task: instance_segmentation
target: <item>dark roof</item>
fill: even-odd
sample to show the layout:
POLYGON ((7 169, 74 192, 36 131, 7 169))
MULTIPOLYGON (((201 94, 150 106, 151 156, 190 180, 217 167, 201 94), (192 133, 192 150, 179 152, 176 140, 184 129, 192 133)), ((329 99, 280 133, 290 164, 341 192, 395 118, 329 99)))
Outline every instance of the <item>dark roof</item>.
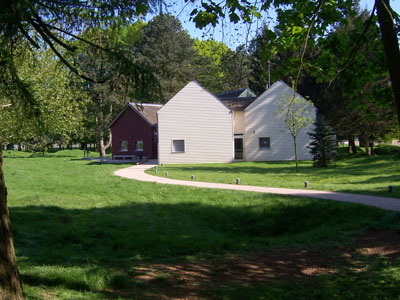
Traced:
POLYGON ((164 105, 160 104, 149 104, 145 103, 139 104, 133 103, 129 103, 130 106, 139 113, 141 114, 144 119, 148 121, 151 125, 156 125, 157 123, 157 111, 164 105))
POLYGON ((242 88, 240 89, 229 91, 217 93, 216 92, 216 96, 219 98, 224 97, 222 98, 229 97, 238 97, 248 88, 242 88))
POLYGON ((222 102, 230 108, 235 111, 242 111, 256 99, 256 94, 247 87, 243 88, 230 91, 218 93, 216 95, 222 102))
POLYGON ((236 97, 232 97, 228 98, 229 97, 223 97, 225 98, 220 98, 221 101, 230 108, 235 111, 241 111, 243 110, 253 102, 256 98, 257 97, 244 97, 240 98, 236 97))
POLYGON ((157 111, 164 105, 160 104, 152 104, 144 103, 140 104, 132 103, 127 103, 121 111, 113 120, 108 126, 110 128, 126 109, 129 107, 132 109, 147 122, 150 126, 154 126, 157 125, 157 111))
POLYGON ((250 88, 246 87, 244 88, 242 88, 234 90, 223 92, 218 93, 215 95, 219 98, 245 98, 256 97, 256 95, 250 88))

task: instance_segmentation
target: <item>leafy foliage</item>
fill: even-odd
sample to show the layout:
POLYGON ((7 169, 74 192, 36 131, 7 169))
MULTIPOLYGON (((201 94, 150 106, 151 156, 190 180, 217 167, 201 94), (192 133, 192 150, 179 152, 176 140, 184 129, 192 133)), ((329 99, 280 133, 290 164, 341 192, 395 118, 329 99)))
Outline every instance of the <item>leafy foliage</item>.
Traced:
POLYGON ((319 41, 319 51, 315 63, 325 72, 309 72, 315 77, 317 90, 321 91, 314 98, 319 109, 331 122, 337 124, 339 137, 360 136, 365 137, 371 141, 380 141, 397 128, 396 114, 393 95, 391 90, 389 76, 385 63, 383 47, 379 40, 379 28, 372 24, 365 38, 370 41, 363 44, 349 66, 343 68, 350 54, 354 40, 360 39, 365 23, 368 17, 367 11, 358 12, 355 17, 347 19, 325 38, 319 41), (336 81, 329 83, 335 74, 339 74, 336 81))
POLYGON ((197 79, 201 84, 214 93, 231 90, 244 87, 248 85, 249 65, 249 61, 248 54, 243 47, 239 47, 234 51, 221 42, 217 42, 213 40, 209 40, 201 41, 195 38, 194 47, 197 51, 201 59, 197 65, 198 71, 197 79))
POLYGON ((56 142, 64 143, 68 142, 70 136, 78 131, 80 127, 84 109, 88 99, 86 94, 82 90, 83 83, 72 78, 70 73, 66 67, 58 61, 50 51, 38 53, 26 52, 24 57, 18 61, 18 73, 22 81, 29 85, 35 101, 32 108, 36 114, 36 118, 31 118, 26 113, 26 108, 14 102, 6 96, 2 100, 9 104, 3 107, 0 116, 2 124, 0 138, 1 144, 25 141, 32 144, 36 144, 42 149, 49 144, 56 142))

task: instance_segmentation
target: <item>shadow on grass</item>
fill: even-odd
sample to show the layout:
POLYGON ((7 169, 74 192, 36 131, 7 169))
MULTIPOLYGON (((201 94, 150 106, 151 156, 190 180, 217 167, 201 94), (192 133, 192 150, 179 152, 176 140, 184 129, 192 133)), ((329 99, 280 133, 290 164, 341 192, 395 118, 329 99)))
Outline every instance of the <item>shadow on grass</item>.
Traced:
POLYGON ((383 183, 390 184, 393 186, 397 183, 400 182, 400 175, 393 175, 389 176, 379 175, 381 176, 376 176, 368 179, 366 180, 353 182, 359 184, 383 183))
POLYGON ((67 264, 79 262, 107 263, 115 261, 116 256, 119 262, 129 260, 154 260, 188 255, 203 256, 223 254, 230 251, 246 250, 249 248, 264 247, 268 245, 281 245, 320 241, 334 236, 339 232, 351 229, 356 230, 372 222, 378 222, 387 214, 394 214, 377 209, 355 204, 296 198, 290 204, 278 201, 272 204, 266 201, 271 195, 255 195, 266 200, 265 204, 220 207, 196 203, 163 204, 157 203, 134 203, 124 206, 86 209, 67 209, 54 206, 31 206, 10 208, 14 229, 16 247, 19 254, 39 263, 49 263, 54 262, 67 264))
POLYGON ((390 274, 390 269, 395 269, 400 270, 400 262, 396 262, 388 264, 378 258, 373 258, 366 256, 359 256, 356 258, 349 259, 332 274, 328 274, 312 276, 305 276, 302 280, 298 279, 292 280, 278 280, 267 283, 245 285, 243 284, 222 284, 206 291, 207 296, 211 299, 248 300, 285 299, 382 299, 397 299, 400 294, 400 281, 398 277, 390 274), (353 265, 361 262, 365 264, 364 269, 360 268, 355 269, 353 265))
POLYGON ((380 210, 353 204, 341 204, 331 201, 300 201, 294 206, 281 203, 274 205, 253 205, 237 207, 219 207, 194 203, 162 204, 135 203, 128 206, 96 208, 86 210, 74 209, 70 210, 53 206, 38 206, 16 207, 10 209, 14 228, 15 241, 18 254, 28 258, 30 262, 47 264, 52 263, 66 265, 84 262, 101 263, 111 263, 129 261, 167 259, 183 256, 210 256, 251 248, 264 247, 269 244, 288 244, 322 240, 333 236, 338 232, 350 229, 357 229, 371 222, 380 220, 386 213, 380 210))
MULTIPOLYGON (((130 296, 140 284, 129 271, 133 266, 143 263, 189 262, 193 259, 217 257, 271 246, 302 245, 308 247, 314 244, 332 242, 340 233, 359 230, 373 223, 382 223, 387 215, 384 211, 354 204, 341 204, 330 201, 313 201, 305 199, 297 199, 290 205, 280 202, 270 205, 252 205, 237 207, 220 207, 195 203, 164 204, 146 203, 134 203, 124 206, 87 209, 67 209, 54 206, 31 206, 10 208, 14 231, 15 246, 22 270, 23 281, 34 286, 62 287, 76 291, 102 292, 106 289, 110 290, 128 289, 130 296), (34 271, 41 266, 53 266, 54 270, 34 271), (115 268, 123 272, 112 273, 115 268), (79 265, 82 269, 74 270, 79 265)), ((399 214, 391 214, 391 218, 400 223, 399 214)), ((278 264, 273 269, 279 271, 278 264)), ((263 194, 256 197, 268 197, 263 194)))

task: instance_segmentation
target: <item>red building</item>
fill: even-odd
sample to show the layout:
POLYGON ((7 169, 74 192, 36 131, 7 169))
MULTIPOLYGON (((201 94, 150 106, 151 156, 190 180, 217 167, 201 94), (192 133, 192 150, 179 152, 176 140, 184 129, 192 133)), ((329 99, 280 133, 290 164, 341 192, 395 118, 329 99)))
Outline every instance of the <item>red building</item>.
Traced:
POLYGON ((152 158, 157 158, 157 147, 158 139, 157 135, 158 131, 157 126, 157 111, 163 106, 159 104, 142 104, 128 103, 119 114, 111 123, 109 126, 112 134, 112 155, 113 159, 133 159, 137 157, 152 158))

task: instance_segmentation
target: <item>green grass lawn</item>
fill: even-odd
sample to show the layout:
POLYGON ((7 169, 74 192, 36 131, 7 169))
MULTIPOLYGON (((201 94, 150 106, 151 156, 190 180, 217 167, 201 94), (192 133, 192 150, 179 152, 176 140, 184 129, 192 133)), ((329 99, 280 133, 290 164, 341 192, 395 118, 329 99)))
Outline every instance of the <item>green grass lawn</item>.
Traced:
MULTIPOLYGON (((231 191, 224 191, 162 185, 134 181, 114 176, 113 171, 128 165, 110 165, 80 160, 83 152, 65 150, 43 156, 20 152, 5 152, 5 178, 9 193, 8 202, 11 216, 18 262, 27 299, 162 299, 161 294, 152 298, 145 295, 157 293, 136 275, 140 267, 150 264, 184 263, 229 257, 248 252, 279 248, 312 249, 336 248, 353 242, 353 238, 365 229, 373 227, 400 229, 400 215, 394 213, 360 205, 321 200, 231 191)), ((335 296, 344 287, 349 288, 350 283, 356 281, 358 275, 350 274, 347 278, 321 277, 310 285, 305 281, 277 281, 271 285, 251 286, 242 289, 240 285, 226 286, 216 290, 211 289, 200 299, 272 299, 281 292, 289 298, 298 294, 297 285, 302 287, 303 296, 317 288, 323 289, 325 296, 335 296)), ((378 290, 382 299, 400 291, 382 288, 382 280, 391 286, 400 286, 400 267, 398 261, 379 260, 379 262, 366 260, 366 268, 371 264, 371 275, 365 286, 371 290, 378 290)), ((386 160, 376 159, 375 163, 389 168, 386 160)), ((354 293, 348 293, 348 299, 353 299, 354 293)), ((321 299, 320 293, 313 298, 321 299)), ((394 176, 393 172, 384 176, 394 176)))
POLYGON ((311 161, 301 161, 299 165, 299 172, 295 173, 295 162, 240 162, 225 164, 203 164, 165 165, 159 168, 159 172, 155 174, 154 169, 148 170, 148 174, 164 176, 167 171, 170 178, 188 180, 194 175, 196 181, 214 182, 235 184, 236 178, 240 178, 240 183, 244 185, 251 185, 300 189, 304 188, 304 182, 308 180, 310 189, 366 194, 400 198, 400 155, 377 155, 373 157, 368 157, 364 154, 353 156, 342 154, 341 159, 327 168, 314 168, 311 161), (393 193, 388 193, 388 185, 393 186, 393 193))

